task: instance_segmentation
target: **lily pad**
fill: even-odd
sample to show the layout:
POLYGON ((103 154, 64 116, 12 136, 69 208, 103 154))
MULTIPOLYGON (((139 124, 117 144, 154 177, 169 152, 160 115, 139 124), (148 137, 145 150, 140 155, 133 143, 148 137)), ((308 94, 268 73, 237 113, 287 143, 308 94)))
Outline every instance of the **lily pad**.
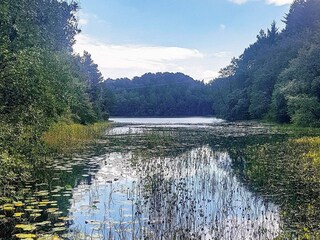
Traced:
POLYGON ((47 191, 41 191, 34 193, 38 196, 48 196, 49 194, 49 192, 47 191))
POLYGON ((65 223, 63 222, 58 222, 60 223, 55 223, 54 226, 57 227, 61 227, 65 226, 65 223))
POLYGON ((51 221, 45 221, 41 222, 34 224, 37 226, 44 226, 52 224, 51 223, 51 221))
POLYGON ((32 209, 30 210, 34 213, 39 213, 43 211, 42 209, 32 209))
POLYGON ((20 217, 25 214, 21 212, 16 212, 18 213, 14 213, 14 217, 20 217))
POLYGON ((3 210, 6 211, 13 211, 16 209, 13 207, 3 207, 3 210))
POLYGON ((57 219, 64 221, 70 221, 73 219, 69 217, 60 217, 57 219))
POLYGON ((56 208, 48 208, 47 211, 49 213, 53 213, 57 211, 58 210, 60 209, 56 208))
POLYGON ((66 227, 56 227, 51 230, 54 232, 61 232, 66 230, 66 227))
POLYGON ((30 234, 22 233, 18 233, 20 234, 16 234, 15 236, 20 239, 33 239, 37 237, 35 234, 30 234))
POLYGON ((6 211, 13 211, 15 209, 13 204, 4 204, 2 207, 3 210, 6 211))
POLYGON ((16 202, 15 201, 14 206, 19 207, 21 207, 25 205, 23 202, 16 202))
POLYGON ((58 237, 60 236, 54 235, 44 235, 40 237, 39 236, 38 240, 60 240, 63 238, 58 237))
POLYGON ((36 226, 35 225, 27 224, 18 224, 14 227, 16 228, 23 229, 21 230, 28 231, 32 231, 36 230, 36 226))
POLYGON ((36 218, 41 216, 41 214, 39 213, 33 213, 31 214, 30 215, 30 216, 36 218))

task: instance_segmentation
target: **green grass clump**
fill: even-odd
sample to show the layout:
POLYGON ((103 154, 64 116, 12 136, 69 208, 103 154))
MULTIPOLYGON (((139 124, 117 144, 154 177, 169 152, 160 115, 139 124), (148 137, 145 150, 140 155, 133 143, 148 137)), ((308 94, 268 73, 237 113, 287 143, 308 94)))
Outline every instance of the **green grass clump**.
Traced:
POLYGON ((297 139, 294 141, 298 144, 304 145, 306 150, 306 151, 303 155, 303 159, 304 161, 308 161, 309 159, 309 162, 319 169, 319 176, 320 174, 320 137, 303 137, 298 139, 297 139))
POLYGON ((56 123, 51 126, 48 131, 43 134, 42 140, 50 147, 60 152, 67 152, 75 150, 78 150, 102 136, 107 128, 111 125, 107 122, 100 122, 90 125, 73 124, 61 123, 56 123))

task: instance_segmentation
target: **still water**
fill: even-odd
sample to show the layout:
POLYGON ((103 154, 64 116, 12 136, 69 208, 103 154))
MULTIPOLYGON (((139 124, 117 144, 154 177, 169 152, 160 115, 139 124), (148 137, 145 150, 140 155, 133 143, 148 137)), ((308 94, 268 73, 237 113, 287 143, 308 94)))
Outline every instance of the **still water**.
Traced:
POLYGON ((109 121, 113 121, 117 123, 138 124, 155 124, 159 125, 168 124, 177 124, 175 125, 188 124, 198 125, 207 124, 216 124, 224 122, 224 120, 212 117, 195 117, 175 118, 127 118, 111 117, 109 121))
POLYGON ((115 125, 106 131, 103 138, 98 140, 93 146, 71 156, 58 156, 52 163, 48 163, 45 169, 40 169, 37 179, 29 182, 20 190, 24 193, 23 197, 11 204, 2 205, 0 211, 2 218, 15 221, 12 225, 7 224, 5 229, 0 229, 0 236, 15 236, 7 239, 91 239, 120 239, 224 239, 228 240, 247 239, 273 239, 282 234, 284 222, 280 207, 269 198, 251 189, 250 185, 241 175, 245 167, 242 151, 247 143, 274 142, 275 136, 270 128, 254 123, 229 123, 220 119, 195 117, 193 118, 111 118, 115 125))
POLYGON ((165 127, 167 131, 175 127, 192 129, 201 126, 216 127, 224 121, 214 118, 134 118, 112 118, 113 121, 125 125, 109 131, 105 134, 114 138, 136 138, 133 145, 116 151, 93 157, 92 161, 98 164, 97 171, 85 177, 72 191, 71 206, 69 210, 69 216, 73 221, 70 228, 74 236, 78 238, 109 239, 273 239, 281 232, 281 222, 276 205, 252 193, 237 177, 233 171, 231 158, 228 152, 216 150, 206 144, 191 147, 186 150, 174 151, 162 154, 152 154, 144 146, 145 142, 137 137, 158 127, 165 127))

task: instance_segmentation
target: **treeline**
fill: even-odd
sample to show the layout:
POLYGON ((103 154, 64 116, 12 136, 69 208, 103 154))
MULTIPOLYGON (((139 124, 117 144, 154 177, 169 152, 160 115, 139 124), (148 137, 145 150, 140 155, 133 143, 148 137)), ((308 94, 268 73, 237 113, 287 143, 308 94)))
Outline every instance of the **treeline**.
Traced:
POLYGON ((214 104, 215 114, 229 120, 252 119, 266 119, 284 123, 292 123, 303 126, 320 126, 320 4, 320 0, 295 0, 284 20, 286 27, 280 33, 274 22, 267 31, 260 30, 255 43, 249 46, 239 58, 234 58, 228 66, 220 71, 220 77, 210 83, 214 104))
POLYGON ((1 180, 7 180, 2 176, 12 176, 12 182, 23 175, 9 175, 10 171, 16 173, 30 162, 36 161, 35 156, 42 148, 40 138, 49 125, 58 121, 75 122, 85 124, 91 123, 107 117, 103 110, 105 95, 99 83, 102 79, 101 75, 89 54, 85 53, 81 56, 75 54, 72 49, 76 35, 80 32, 75 14, 80 6, 74 1, 46 0, 0 0, 0 158, 1 168, 0 172, 1 180))
POLYGON ((127 79, 106 80, 103 84, 103 88, 108 92, 110 97, 108 106, 110 106, 110 115, 115 116, 189 116, 212 115, 212 100, 210 94, 210 89, 202 82, 193 80, 192 78, 181 73, 147 73, 140 77, 136 77, 131 80, 127 79))

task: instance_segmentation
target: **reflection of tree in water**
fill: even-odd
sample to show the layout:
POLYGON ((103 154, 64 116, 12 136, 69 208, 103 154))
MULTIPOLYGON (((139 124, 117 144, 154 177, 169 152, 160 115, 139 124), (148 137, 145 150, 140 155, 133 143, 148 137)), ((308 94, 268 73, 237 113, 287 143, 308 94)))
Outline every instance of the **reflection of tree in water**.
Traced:
POLYGON ((211 239, 243 239, 254 238, 271 239, 277 236, 280 230, 280 221, 277 206, 265 202, 251 193, 240 183, 232 172, 232 164, 229 155, 225 152, 213 152, 208 146, 203 146, 174 157, 135 157, 130 153, 126 154, 114 153, 106 154, 99 170, 95 175, 90 185, 84 182, 75 189, 73 195, 73 216, 75 220, 74 231, 76 226, 88 235, 97 234, 94 236, 106 239, 155 239, 159 238, 168 239, 190 239, 194 238, 211 239), (134 166, 130 163, 134 160, 134 166))

